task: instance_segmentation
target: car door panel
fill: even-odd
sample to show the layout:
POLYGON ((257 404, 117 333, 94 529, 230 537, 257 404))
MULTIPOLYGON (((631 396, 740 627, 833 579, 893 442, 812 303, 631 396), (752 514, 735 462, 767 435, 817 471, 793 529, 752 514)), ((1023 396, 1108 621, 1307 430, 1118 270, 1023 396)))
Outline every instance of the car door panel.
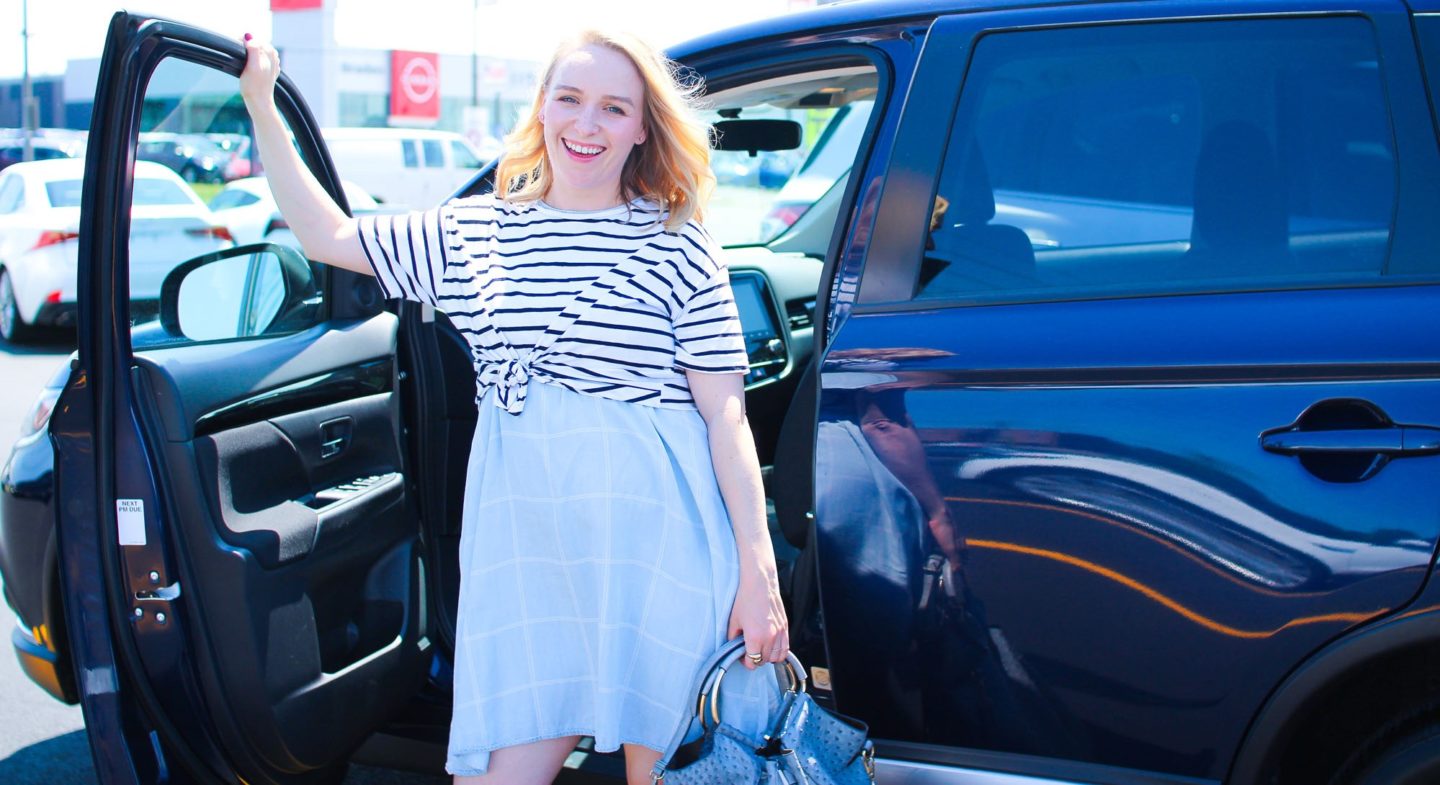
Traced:
MULTIPOLYGON (((1024 308, 960 309, 907 317, 856 315, 834 350, 912 349, 924 328, 949 336, 986 335, 983 347, 945 341, 923 344, 951 355, 887 367, 889 395, 902 399, 963 543, 967 617, 978 640, 943 642, 927 639, 920 617, 910 635, 926 654, 889 662, 922 685, 946 672, 946 649, 963 643, 991 657, 991 682, 923 692, 927 716, 952 716, 924 726, 929 741, 1059 756, 1094 756, 1112 764, 1162 769, 1174 763, 1136 743, 1138 736, 1232 750, 1251 710, 1293 664, 1344 631, 1403 607, 1419 592, 1434 550, 1440 502, 1408 491, 1428 484, 1433 458, 1396 458, 1364 482, 1325 482, 1294 458, 1263 451, 1259 434, 1292 423, 1317 402, 1335 399, 1337 385, 1401 423, 1436 424, 1434 367, 1314 365, 1307 369, 1260 362, 1195 369, 1145 364, 1149 350, 1195 342, 1223 352, 1198 301, 1131 301, 1135 339, 1109 341, 1121 364, 1056 368, 1036 354, 1024 308), (1010 713, 983 726, 953 703, 977 690, 1010 713)), ((840 701, 893 700, 884 690, 859 689, 851 673, 870 671, 861 647, 836 643, 875 633, 863 621, 879 611, 835 584, 856 586, 853 567, 832 554, 821 577, 828 603, 855 602, 828 617, 840 701)), ((1378 329, 1436 329, 1431 290, 1372 292, 1392 321, 1372 322, 1378 329)), ((1314 324, 1333 312, 1335 295, 1269 297, 1268 307, 1277 320, 1314 324)), ((1067 320, 1048 310, 1045 329, 1074 337, 1101 318, 1096 308, 1078 303, 1067 320)), ((881 716, 881 733, 921 741, 917 731, 884 713, 859 709, 860 716, 881 716)), ((832 409, 854 394, 833 364, 825 397, 832 409)), ((836 548, 836 512, 818 522, 836 548)), ((1345 343, 1335 330, 1318 343, 1332 347, 1345 343)), ((1207 774, 1198 756, 1192 775, 1207 774)))
MULTIPOLYGON (((82 232, 80 358, 66 394, 74 406, 56 417, 57 486, 95 494, 101 528, 88 526, 81 503, 66 506, 60 531, 73 635, 77 635, 77 669, 110 674, 81 687, 102 781, 157 781, 172 776, 274 783, 323 778, 343 768, 351 752, 415 695, 428 664, 418 530, 407 490, 395 385, 396 318, 382 313, 357 275, 322 275, 319 290, 294 290, 316 302, 300 332, 200 343, 142 326, 149 344, 132 347, 126 325, 148 315, 126 302, 129 171, 139 124, 156 108, 184 117, 212 117, 234 126, 239 102, 234 79, 244 62, 240 43, 181 25, 119 13, 112 22, 92 132, 82 232), (161 101, 138 112, 149 77, 165 67, 161 101), (109 619, 97 617, 88 597, 105 598, 109 619), (189 102, 204 112, 178 112, 189 102)), ((311 117, 283 75, 276 96, 302 156, 327 190, 338 194, 338 183, 311 117)))
MULTIPOLYGON (((969 116, 949 99, 972 90, 977 43, 992 30, 1023 39, 1028 10, 941 20, 931 29, 915 83, 940 97, 907 106, 896 142, 910 157, 894 159, 865 264, 858 305, 841 319, 822 367, 816 466, 816 528, 832 673, 839 709, 862 717, 906 756, 953 762, 958 751, 1013 771, 1054 772, 1061 761, 1103 766, 1096 781, 1126 781, 1125 770, 1221 780, 1257 709, 1294 668, 1341 635, 1404 609, 1423 589, 1437 544, 1440 501, 1433 493, 1434 458, 1428 450, 1351 449, 1348 455, 1287 454, 1266 447, 1266 435, 1312 431, 1373 440, 1400 439, 1400 426, 1440 426, 1435 345, 1437 287, 1405 278, 1432 256, 1412 249, 1434 236, 1404 216, 1415 205, 1433 204, 1434 143, 1422 105, 1391 105, 1399 161, 1395 185, 1415 195, 1396 219, 1388 267, 1360 283, 1236 284, 1229 281, 1181 296, 1104 292, 921 299, 927 223, 942 220, 937 193, 957 204, 969 196, 943 189, 940 153, 969 116)), ((1387 41, 1387 90, 1412 96, 1407 21, 1399 4, 1375 2, 1362 9, 1378 40, 1387 41)), ((1101 24, 1113 9, 1075 7, 1044 12, 1044 23, 1101 24)), ((1262 13, 1265 7, 1214 5, 1206 13, 1262 13)), ((1031 84, 1016 82, 1005 96, 1019 106, 1031 84)), ((1200 7, 1176 4, 1162 15, 1186 16, 1200 7)), ((1063 57, 1055 46, 1037 47, 1036 59, 1063 57)), ((1002 200, 998 186, 980 202, 983 211, 1002 200)), ((1033 248, 1041 276, 1046 245, 1033 248)), ((1357 240, 1357 256, 1380 253, 1357 240)))
POLYGON ((312 342, 281 339, 249 345, 242 359, 211 346, 164 349, 136 355, 139 390, 168 392, 139 396, 147 422, 162 424, 153 443, 163 444, 165 486, 179 545, 176 558, 198 577, 189 581, 194 624, 209 642, 209 666, 218 675, 216 701, 246 732, 246 744, 275 771, 302 772, 341 760, 417 689, 423 676, 417 644, 424 632, 414 611, 421 595, 416 530, 405 496, 388 346, 393 346, 395 319, 385 314, 352 329, 328 331, 312 342))
POLYGON ((391 395, 387 393, 334 404, 198 437, 195 442, 196 456, 213 518, 221 524, 220 535, 227 543, 250 551, 266 569, 341 547, 356 536, 371 538, 393 528, 402 534, 409 528, 402 515, 403 490, 390 415, 391 395), (345 450, 325 460, 321 434, 326 428, 347 429, 348 433, 335 436, 350 441, 345 450))
POLYGON ((200 434, 260 419, 268 412, 293 411, 307 401, 310 406, 378 391, 391 385, 396 319, 392 314, 381 314, 365 320, 323 324, 292 334, 240 343, 228 342, 146 350, 143 356, 155 397, 165 440, 186 441, 200 434))

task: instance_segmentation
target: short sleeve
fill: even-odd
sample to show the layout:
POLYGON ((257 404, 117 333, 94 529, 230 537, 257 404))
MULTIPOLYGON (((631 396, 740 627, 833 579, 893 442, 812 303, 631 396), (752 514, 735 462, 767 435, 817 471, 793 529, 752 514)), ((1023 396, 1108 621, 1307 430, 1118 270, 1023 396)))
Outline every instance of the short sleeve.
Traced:
POLYGON ((366 215, 357 219, 357 230, 362 247, 385 297, 410 300, 433 305, 437 305, 437 285, 442 280, 446 262, 446 253, 444 229, 448 211, 447 204, 427 211, 390 215, 366 215))
POLYGON ((741 324, 721 249, 705 232, 692 224, 681 233, 683 259, 680 265, 682 278, 677 288, 683 303, 672 319, 676 346, 675 363, 680 369, 709 373, 745 373, 750 369, 741 324))

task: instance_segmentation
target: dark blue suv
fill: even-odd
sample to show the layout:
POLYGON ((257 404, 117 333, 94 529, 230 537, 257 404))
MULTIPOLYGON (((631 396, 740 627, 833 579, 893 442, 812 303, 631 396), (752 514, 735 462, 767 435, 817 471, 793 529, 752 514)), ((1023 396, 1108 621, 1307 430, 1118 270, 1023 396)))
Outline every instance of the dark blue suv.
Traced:
MULTIPOLYGON (((670 52, 707 79, 712 110, 756 151, 785 148, 741 131, 747 118, 791 121, 805 131, 793 185, 729 192, 715 207, 750 345, 749 414, 762 454, 797 648, 820 700, 871 724, 882 783, 1440 783, 1440 584, 1431 580, 1440 521, 1440 165, 1434 90, 1440 80, 1440 3, 1433 0, 848 3, 716 34, 670 52)), ((61 602, 22 608, 17 641, 35 678, 83 706, 102 781, 304 783, 333 780, 351 759, 435 767, 448 722, 462 472, 474 418, 469 356, 442 313, 382 302, 368 278, 310 267, 292 248, 257 245, 184 262, 169 278, 158 321, 143 326, 127 300, 130 174, 135 139, 169 105, 206 133, 242 131, 232 93, 243 53, 238 43, 181 25, 120 14, 112 22, 92 124, 81 246, 79 355, 53 416, 55 548, 6 558, 5 583, 54 580, 61 602), (167 102, 139 111, 162 74, 167 102)), ((281 81, 281 103, 304 157, 338 197, 338 177, 294 85, 281 81)))

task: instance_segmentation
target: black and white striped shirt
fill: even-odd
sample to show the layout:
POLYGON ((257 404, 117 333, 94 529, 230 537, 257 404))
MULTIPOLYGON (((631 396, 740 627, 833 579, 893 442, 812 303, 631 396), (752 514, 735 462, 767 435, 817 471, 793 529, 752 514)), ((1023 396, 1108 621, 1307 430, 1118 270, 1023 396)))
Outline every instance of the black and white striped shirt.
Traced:
POLYGON ((453 201, 426 212, 361 217, 358 222, 361 243, 385 295, 429 304, 445 312, 470 344, 477 373, 477 404, 492 386, 497 389, 496 404, 515 414, 522 410, 528 380, 557 384, 580 393, 660 407, 695 409, 684 372, 743 373, 749 369, 739 319, 719 245, 693 220, 675 233, 665 232, 658 206, 643 200, 599 211, 564 211, 540 202, 513 205, 489 195, 453 201))

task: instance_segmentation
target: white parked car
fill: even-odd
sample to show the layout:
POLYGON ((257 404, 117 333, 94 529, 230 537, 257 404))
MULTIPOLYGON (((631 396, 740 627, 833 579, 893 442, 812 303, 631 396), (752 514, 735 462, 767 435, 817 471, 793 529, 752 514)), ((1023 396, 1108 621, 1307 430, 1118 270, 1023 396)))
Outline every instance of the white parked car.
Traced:
MULTIPOLYGON (((59 159, 15 164, 0 172, 0 340, 15 341, 34 325, 65 325, 73 322, 76 302, 76 265, 84 160, 59 159)), ((162 281, 169 271, 190 258, 234 245, 230 233, 180 177, 160 164, 137 160, 130 237, 130 301, 141 308, 157 299, 162 281)))
MULTIPOLYGON (((271 233, 288 228, 279 213, 267 180, 263 177, 247 177, 231 182, 211 199, 209 206, 214 215, 229 228, 231 236, 239 246, 274 239, 271 233)), ((342 186, 352 211, 356 213, 373 212, 378 208, 377 202, 361 187, 351 181, 343 181, 342 186)))

